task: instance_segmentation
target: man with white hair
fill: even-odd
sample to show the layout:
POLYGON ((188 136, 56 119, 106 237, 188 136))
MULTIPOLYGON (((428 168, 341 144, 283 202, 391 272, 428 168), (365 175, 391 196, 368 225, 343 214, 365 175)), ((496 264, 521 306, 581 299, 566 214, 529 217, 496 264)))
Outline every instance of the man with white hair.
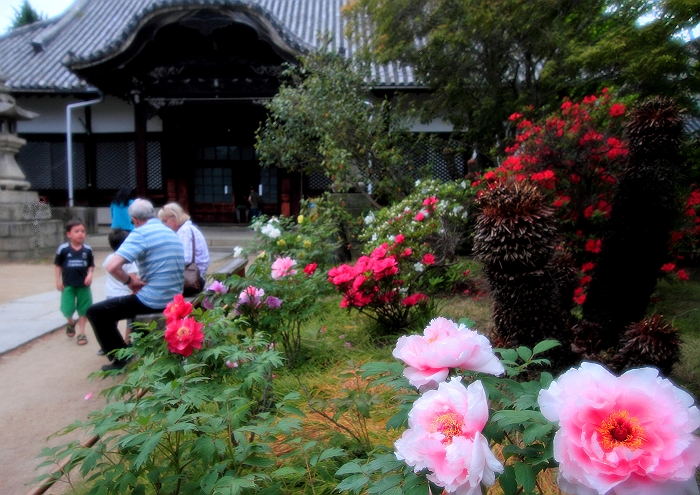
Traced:
POLYGON ((112 363, 102 366, 103 371, 123 368, 127 362, 114 357, 113 351, 127 346, 117 327, 118 320, 132 318, 138 314, 162 312, 166 305, 178 294, 182 293, 184 281, 184 258, 182 244, 176 233, 156 218, 154 207, 150 201, 143 199, 137 199, 128 207, 128 212, 135 227, 119 248, 107 266, 107 271, 131 290, 132 295, 109 299, 93 305, 86 312, 98 342, 112 363), (139 269, 140 279, 133 278, 121 268, 124 264, 136 262, 139 269))

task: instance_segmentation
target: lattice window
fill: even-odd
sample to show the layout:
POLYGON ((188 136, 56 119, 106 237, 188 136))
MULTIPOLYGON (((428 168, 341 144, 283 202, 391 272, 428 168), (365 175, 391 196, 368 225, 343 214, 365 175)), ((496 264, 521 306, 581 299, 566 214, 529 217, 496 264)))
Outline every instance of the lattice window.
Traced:
POLYGON ((431 146, 424 145, 423 149, 414 155, 414 162, 418 168, 428 165, 431 167, 434 178, 444 181, 452 180, 456 180, 464 175, 465 165, 463 157, 460 153, 456 156, 444 155, 442 149, 437 149, 431 146))
POLYGON ((118 189, 125 186, 136 188, 136 166, 135 141, 119 141, 117 142, 98 142, 96 145, 96 165, 97 171, 96 184, 98 189, 118 189))
POLYGON ((263 188, 263 193, 260 197, 260 203, 278 203, 277 168, 273 166, 268 168, 266 167, 261 168, 260 173, 260 182, 263 188))
POLYGON ((308 177, 308 185, 309 189, 314 190, 328 190, 332 184, 332 180, 323 173, 321 172, 311 172, 308 177))
POLYGON ((150 190, 159 190, 163 189, 163 187, 161 153, 161 144, 157 141, 147 141, 147 188, 150 190))
POLYGON ((203 202, 207 203, 218 202, 223 202, 230 203, 232 198, 232 172, 231 168, 213 167, 195 169, 194 174, 194 198, 195 202, 203 202))
MULTIPOLYGON (((65 142, 45 141, 28 141, 16 156, 17 161, 26 178, 31 184, 32 189, 48 190, 53 189, 67 189, 67 169, 66 146, 65 142)), ((84 145, 80 142, 73 142, 73 189, 84 189, 86 185, 85 158, 84 145)))

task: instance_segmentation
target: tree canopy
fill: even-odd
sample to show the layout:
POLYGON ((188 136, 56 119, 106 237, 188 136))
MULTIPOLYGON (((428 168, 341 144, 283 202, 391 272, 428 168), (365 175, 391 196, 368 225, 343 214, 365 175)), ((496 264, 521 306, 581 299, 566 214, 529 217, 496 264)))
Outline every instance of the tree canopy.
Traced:
POLYGON ((285 72, 288 82, 281 87, 277 95, 267 104, 268 118, 258 131, 256 147, 261 164, 265 166, 275 165, 294 171, 323 173, 332 180, 334 191, 341 192, 352 190, 366 194, 372 202, 388 202, 402 198, 409 193, 419 174, 407 149, 420 137, 406 131, 408 112, 396 112, 395 103, 371 97, 366 80, 366 67, 337 54, 320 50, 301 58, 300 66, 292 66, 285 72))
POLYGON ((14 29, 26 25, 31 24, 38 21, 43 20, 44 16, 40 13, 33 9, 27 0, 25 0, 19 9, 13 8, 15 15, 12 21, 11 27, 14 29))
POLYGON ((465 132, 469 144, 484 152, 502 143, 508 129, 507 116, 529 105, 543 112, 550 111, 566 96, 580 97, 611 85, 628 94, 673 96, 687 104, 691 102, 690 93, 699 89, 698 64, 690 64, 688 47, 674 34, 698 22, 700 0, 673 0, 662 2, 647 0, 627 0, 620 2, 605 0, 355 0, 346 7, 351 34, 364 45, 366 57, 382 62, 395 61, 413 66, 419 78, 434 92, 424 117, 440 115, 465 132), (639 18, 657 12, 652 21, 641 26, 639 18))

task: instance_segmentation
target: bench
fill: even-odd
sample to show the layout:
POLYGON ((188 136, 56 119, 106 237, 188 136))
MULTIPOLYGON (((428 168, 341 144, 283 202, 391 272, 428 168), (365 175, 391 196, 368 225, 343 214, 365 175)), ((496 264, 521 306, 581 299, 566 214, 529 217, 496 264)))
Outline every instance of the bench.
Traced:
MULTIPOLYGON (((228 276, 237 275, 241 277, 245 277, 245 270, 248 262, 248 258, 232 258, 223 265, 208 275, 208 279, 210 277, 223 275, 228 276)), ((165 323, 162 312, 150 313, 136 315, 133 321, 137 323, 141 323, 148 324, 153 321, 157 321, 156 330, 165 330, 165 323)), ((185 300, 194 303, 199 296, 197 295, 185 298, 185 300)))

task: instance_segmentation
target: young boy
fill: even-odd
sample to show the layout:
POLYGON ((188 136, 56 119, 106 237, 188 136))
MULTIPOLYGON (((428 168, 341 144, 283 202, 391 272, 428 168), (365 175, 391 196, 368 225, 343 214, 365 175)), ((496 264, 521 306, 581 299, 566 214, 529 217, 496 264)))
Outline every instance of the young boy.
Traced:
MULTIPOLYGON (((132 293, 131 289, 122 282, 118 280, 111 274, 107 270, 106 274, 105 291, 105 298, 110 299, 125 296, 130 296, 132 293)), ((129 232, 118 228, 111 231, 108 237, 108 241, 113 251, 117 250, 128 236, 129 232)), ((123 270, 133 278, 139 279, 139 272, 137 264, 135 263, 126 263, 122 266, 123 270)), ((106 269, 109 263, 114 258, 114 253, 110 253, 105 259, 102 266, 106 269)), ((130 320, 127 320, 125 342, 129 342, 130 328, 130 320)), ((102 355, 104 351, 100 350, 98 354, 102 355)))
POLYGON ((76 321, 72 318, 77 308, 78 314, 77 326, 78 334, 77 345, 87 345, 87 339, 85 335, 86 311, 92 304, 91 286, 94 268, 94 259, 92 249, 84 243, 86 232, 85 224, 80 220, 74 219, 68 221, 65 226, 68 242, 61 244, 57 249, 54 263, 57 289, 62 292, 60 310, 67 319, 66 333, 69 338, 76 335, 76 321))

